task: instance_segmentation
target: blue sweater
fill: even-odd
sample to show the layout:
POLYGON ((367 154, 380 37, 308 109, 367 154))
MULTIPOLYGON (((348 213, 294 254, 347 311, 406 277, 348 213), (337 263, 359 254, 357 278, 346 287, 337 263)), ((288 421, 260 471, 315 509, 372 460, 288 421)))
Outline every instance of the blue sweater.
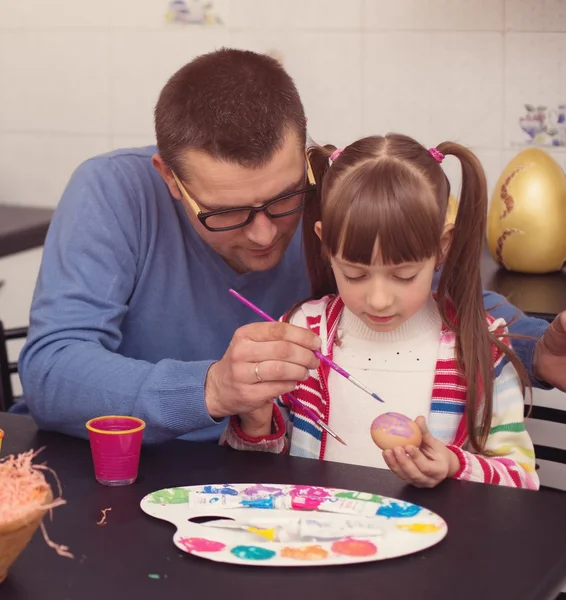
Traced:
MULTIPOLYGON (((236 328, 259 318, 227 293, 232 286, 270 314, 278 317, 309 293, 308 280, 300 249, 300 229, 296 234, 281 263, 271 271, 238 275, 195 233, 180 202, 175 201, 150 161, 155 147, 116 151, 84 162, 73 175, 56 210, 47 238, 31 311, 29 337, 19 359, 26 406, 40 427, 86 437, 85 421, 101 414, 130 414, 146 420, 145 442, 157 442, 181 436, 191 439, 217 440, 224 426, 207 415, 203 391, 207 370, 225 351, 236 328)), ((538 338, 546 328, 546 322, 521 317, 510 329, 538 338)), ((495 294, 486 293, 487 308, 503 303, 493 312, 509 321, 517 310, 495 294)), ((513 344, 529 368, 534 343, 518 340, 513 344)))

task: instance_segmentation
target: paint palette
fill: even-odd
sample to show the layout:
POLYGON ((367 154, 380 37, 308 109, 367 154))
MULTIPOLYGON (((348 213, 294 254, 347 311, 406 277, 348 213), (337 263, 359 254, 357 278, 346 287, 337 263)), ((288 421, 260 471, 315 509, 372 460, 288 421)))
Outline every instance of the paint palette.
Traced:
POLYGON ((173 537, 174 544, 183 551, 212 561, 255 566, 326 566, 377 561, 419 552, 440 542, 447 535, 447 524, 436 514, 418 505, 369 493, 320 487, 271 484, 218 484, 197 486, 168 488, 156 491, 141 499, 141 509, 150 516, 171 522, 178 529, 173 537))

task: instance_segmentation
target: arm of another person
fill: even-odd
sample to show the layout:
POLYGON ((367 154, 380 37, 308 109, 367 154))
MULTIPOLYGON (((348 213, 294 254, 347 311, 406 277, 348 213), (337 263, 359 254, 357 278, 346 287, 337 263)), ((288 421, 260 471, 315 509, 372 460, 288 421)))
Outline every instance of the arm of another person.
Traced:
POLYGON ((262 419, 264 423, 257 432, 249 429, 249 425, 239 416, 232 416, 220 439, 220 444, 231 447, 236 450, 251 451, 260 451, 280 454, 284 454, 288 451, 287 430, 290 414, 290 410, 279 397, 276 401, 270 402, 264 407, 257 409, 265 415, 262 419))
POLYGON ((536 344, 549 327, 549 323, 544 320, 527 316, 517 308, 510 303, 502 296, 494 292, 484 290, 484 307, 494 319, 502 318, 506 321, 510 333, 522 336, 526 336, 531 339, 513 338, 513 348, 528 372, 532 385, 542 389, 550 389, 549 385, 539 380, 533 372, 533 366, 536 344))
POLYGON ((109 159, 97 158, 85 163, 74 173, 57 208, 45 245, 42 264, 31 310, 29 336, 20 358, 20 370, 25 400, 39 427, 81 437, 86 435, 85 422, 93 417, 105 414, 127 414, 144 419, 148 425, 143 440, 151 442, 161 441, 216 424, 207 411, 204 398, 204 382, 212 361, 188 363, 176 360, 162 360, 154 364, 121 356, 117 351, 121 342, 120 326, 128 308, 128 300, 135 289, 139 246, 139 210, 136 206, 137 199, 122 175, 109 159))

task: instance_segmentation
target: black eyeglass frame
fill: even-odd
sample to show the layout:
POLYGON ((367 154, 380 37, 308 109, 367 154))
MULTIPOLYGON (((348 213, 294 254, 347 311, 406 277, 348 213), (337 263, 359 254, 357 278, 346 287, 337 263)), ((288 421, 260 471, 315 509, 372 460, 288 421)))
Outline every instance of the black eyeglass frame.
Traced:
POLYGON ((263 212, 273 219, 282 218, 298 212, 303 209, 308 199, 308 195, 316 191, 317 188, 313 172, 308 157, 305 152, 306 162, 306 172, 309 185, 306 189, 292 191, 277 197, 257 207, 246 206, 223 209, 217 211, 203 212, 198 204, 190 195, 183 184, 174 172, 172 173, 176 183, 181 193, 199 220, 208 231, 215 232, 223 232, 241 228, 250 224, 258 213, 263 212), (207 219, 215 216, 229 214, 243 211, 249 211, 248 217, 244 222, 234 225, 223 227, 211 227, 206 223, 207 219), (270 213, 268 209, 279 201, 287 199, 296 195, 303 195, 300 205, 286 212, 274 215, 270 213))

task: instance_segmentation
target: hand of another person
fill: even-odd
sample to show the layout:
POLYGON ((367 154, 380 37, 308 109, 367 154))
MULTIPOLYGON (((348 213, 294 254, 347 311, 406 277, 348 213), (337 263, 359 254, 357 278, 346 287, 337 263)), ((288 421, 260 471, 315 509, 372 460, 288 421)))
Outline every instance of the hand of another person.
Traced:
POLYGON ((251 438, 255 438, 268 436, 272 433, 273 413, 273 401, 269 400, 262 406, 249 412, 240 415, 240 427, 243 433, 251 438))
POLYGON ((244 326, 236 331, 224 356, 210 367, 205 384, 205 400, 209 414, 217 419, 233 415, 241 415, 264 407, 265 403, 295 389, 297 382, 307 379, 309 369, 317 369, 319 362, 312 350, 320 349, 320 338, 307 329, 286 323, 276 322, 274 323, 255 323, 244 326))
POLYGON ((444 443, 433 437, 426 425, 425 417, 420 416, 415 420, 422 433, 422 442, 419 448, 412 445, 404 447, 397 447, 392 450, 384 450, 383 455, 384 459, 391 471, 404 481, 417 487, 434 487, 446 478, 451 477, 459 471, 460 467, 459 459, 444 443))
POLYGON ((557 316, 543 335, 536 343, 533 365, 533 373, 535 377, 541 381, 566 392, 566 310, 557 316))

